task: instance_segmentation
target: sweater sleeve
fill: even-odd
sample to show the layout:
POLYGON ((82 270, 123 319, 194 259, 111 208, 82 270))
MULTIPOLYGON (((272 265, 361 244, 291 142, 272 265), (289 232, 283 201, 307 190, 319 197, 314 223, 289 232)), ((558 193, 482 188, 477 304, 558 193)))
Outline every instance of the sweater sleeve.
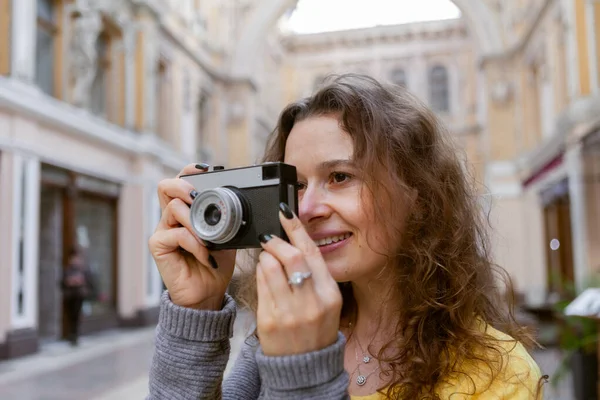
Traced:
POLYGON ((161 298, 160 312, 155 341, 155 350, 150 371, 149 388, 149 400, 176 399, 208 399, 213 400, 222 398, 221 386, 230 351, 229 339, 232 335, 236 309, 234 300, 226 294, 222 310, 218 311, 205 311, 179 307, 171 302, 168 293, 164 292, 161 298))
POLYGON ((331 400, 350 399, 347 391, 349 384, 349 377, 344 368, 344 360, 345 338, 340 331, 336 343, 322 350, 297 355, 276 357, 266 357, 259 346, 256 356, 256 360, 262 385, 262 398, 271 400, 296 399, 331 400))
POLYGON ((155 350, 150 373, 150 394, 147 400, 178 399, 270 400, 289 399, 349 399, 347 391, 349 379, 344 369, 344 357, 345 337, 339 332, 337 342, 322 350, 293 356, 269 357, 264 355, 256 337, 247 338, 234 365, 221 390, 221 386, 230 351, 229 339, 232 335, 236 310, 234 300, 226 294, 222 311, 202 311, 183 308, 172 304, 166 291, 161 300, 159 323, 157 327, 155 350))

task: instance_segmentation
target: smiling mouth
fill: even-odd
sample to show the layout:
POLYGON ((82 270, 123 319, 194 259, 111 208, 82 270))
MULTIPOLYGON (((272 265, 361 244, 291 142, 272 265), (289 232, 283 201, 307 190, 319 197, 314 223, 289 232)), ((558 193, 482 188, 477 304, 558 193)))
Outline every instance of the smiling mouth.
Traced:
POLYGON ((352 235, 353 234, 348 232, 341 235, 334 236, 323 238, 318 240, 314 240, 314 242, 318 247, 322 247, 325 246, 345 240, 352 236, 352 235))

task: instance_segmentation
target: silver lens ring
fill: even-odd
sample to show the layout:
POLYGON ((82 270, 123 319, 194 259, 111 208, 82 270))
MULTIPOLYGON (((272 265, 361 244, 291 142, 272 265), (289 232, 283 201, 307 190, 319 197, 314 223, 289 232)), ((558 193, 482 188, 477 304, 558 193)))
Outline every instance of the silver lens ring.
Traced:
POLYGON ((230 189, 221 187, 213 189, 206 190, 198 194, 192 204, 190 218, 193 229, 200 239, 218 244, 226 243, 233 239, 238 233, 243 221, 243 209, 241 201, 235 193, 230 189), (213 221, 210 224, 206 217, 207 210, 218 208, 220 213, 218 221, 213 221))

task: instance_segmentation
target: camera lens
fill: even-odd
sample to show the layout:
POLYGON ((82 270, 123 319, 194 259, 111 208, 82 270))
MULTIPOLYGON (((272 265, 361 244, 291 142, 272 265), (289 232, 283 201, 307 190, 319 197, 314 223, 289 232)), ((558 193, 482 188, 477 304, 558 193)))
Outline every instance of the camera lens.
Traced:
POLYGON ((199 238, 206 241, 218 244, 226 243, 235 238, 242 226, 244 218, 244 207, 245 201, 241 193, 234 188, 220 187, 203 191, 197 195, 192 204, 190 210, 190 217, 192 228, 199 238))
POLYGON ((206 207, 204 214, 204 218, 207 224, 211 226, 214 226, 218 224, 221 219, 221 211, 219 207, 215 204, 210 204, 210 205, 206 207))

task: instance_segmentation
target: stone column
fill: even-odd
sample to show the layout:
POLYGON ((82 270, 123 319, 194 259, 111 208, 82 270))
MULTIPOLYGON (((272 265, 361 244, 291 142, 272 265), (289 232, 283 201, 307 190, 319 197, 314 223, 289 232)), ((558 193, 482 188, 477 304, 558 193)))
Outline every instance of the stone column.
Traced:
POLYGON ((2 267, 0 271, 0 287, 6 295, 0 298, 0 316, 0 341, 6 341, 7 358, 33 353, 37 350, 37 335, 35 329, 37 323, 38 297, 38 243, 39 221, 39 183, 40 165, 38 159, 26 157, 16 153, 2 152, 0 162, 0 220, 4 222, 0 227, 0 263, 2 267))
POLYGON ((158 49, 159 43, 155 17, 152 14, 150 10, 144 7, 137 10, 135 18, 135 32, 128 32, 127 35, 133 35, 126 39, 126 45, 129 49, 133 48, 135 53, 128 56, 134 59, 133 66, 127 61, 128 66, 126 74, 129 77, 138 77, 138 79, 134 79, 134 85, 133 96, 136 100, 132 103, 135 111, 133 116, 135 129, 140 132, 149 133, 154 133, 156 124, 155 121, 156 117, 155 102, 155 86, 158 63, 158 49), (142 78, 139 79, 140 74, 142 78))
POLYGON ((143 77, 144 91, 145 96, 138 100, 143 102, 144 118, 144 131, 152 132, 156 132, 157 123, 156 104, 158 100, 154 94, 156 88, 156 84, 158 69, 159 50, 158 43, 158 36, 154 22, 149 17, 140 23, 140 28, 143 33, 143 61, 144 65, 142 71, 144 75, 143 77))
POLYGON ((597 28, 600 21, 596 21, 596 9, 600 9, 600 0, 587 0, 586 7, 586 16, 588 51, 589 57, 590 79, 592 93, 596 94, 600 93, 600 74, 598 62, 598 56, 597 51, 599 38, 596 37, 597 28))
POLYGON ((128 129, 134 129, 136 104, 135 87, 135 56, 136 44, 137 24, 133 23, 127 26, 123 34, 123 41, 125 56, 125 70, 124 74, 125 84, 125 127, 128 129))
POLYGON ((14 155, 10 152, 4 151, 0 153, 0 220, 3 221, 0 225, 0 270, 0 292, 6 294, 0 297, 0 343, 5 341, 7 332, 10 331, 11 317, 12 281, 13 270, 12 266, 15 262, 13 249, 16 238, 13 234, 15 222, 14 203, 15 178, 14 155))
POLYGON ((579 64, 577 46, 577 40, 575 22, 575 6, 573 0, 561 0, 561 5, 564 15, 566 38, 566 48, 567 60, 566 65, 567 73, 568 93, 569 101, 576 99, 579 95, 579 64))
POLYGON ((148 309, 158 306, 161 292, 161 280, 148 248, 148 240, 158 223, 160 212, 157 197, 156 186, 162 177, 160 165, 154 163, 150 157, 140 156, 135 162, 133 170, 134 174, 129 181, 123 184, 119 200, 119 213, 118 236, 120 252, 118 261, 119 281, 118 294, 119 301, 118 308, 119 316, 125 321, 125 325, 145 325, 155 322, 152 316, 147 313, 148 309))
POLYGON ((581 291, 589 278, 590 268, 588 264, 587 239, 587 227, 586 223, 587 219, 586 211, 584 174, 585 170, 584 161, 582 153, 582 144, 579 142, 569 147, 565 155, 565 160, 569 184, 569 194, 570 200, 571 220, 574 266, 574 280, 577 291, 581 291))
POLYGON ((138 310, 143 302, 145 281, 143 272, 144 268, 143 257, 144 259, 145 227, 144 218, 145 202, 143 186, 137 182, 126 182, 121 189, 119 203, 118 238, 119 242, 118 269, 118 312, 120 317, 125 320, 135 319, 138 310))
POLYGON ((37 7, 35 0, 12 0, 12 13, 11 24, 12 22, 11 43, 11 75, 19 80, 29 84, 33 84, 35 80, 36 51, 36 41, 37 7))

